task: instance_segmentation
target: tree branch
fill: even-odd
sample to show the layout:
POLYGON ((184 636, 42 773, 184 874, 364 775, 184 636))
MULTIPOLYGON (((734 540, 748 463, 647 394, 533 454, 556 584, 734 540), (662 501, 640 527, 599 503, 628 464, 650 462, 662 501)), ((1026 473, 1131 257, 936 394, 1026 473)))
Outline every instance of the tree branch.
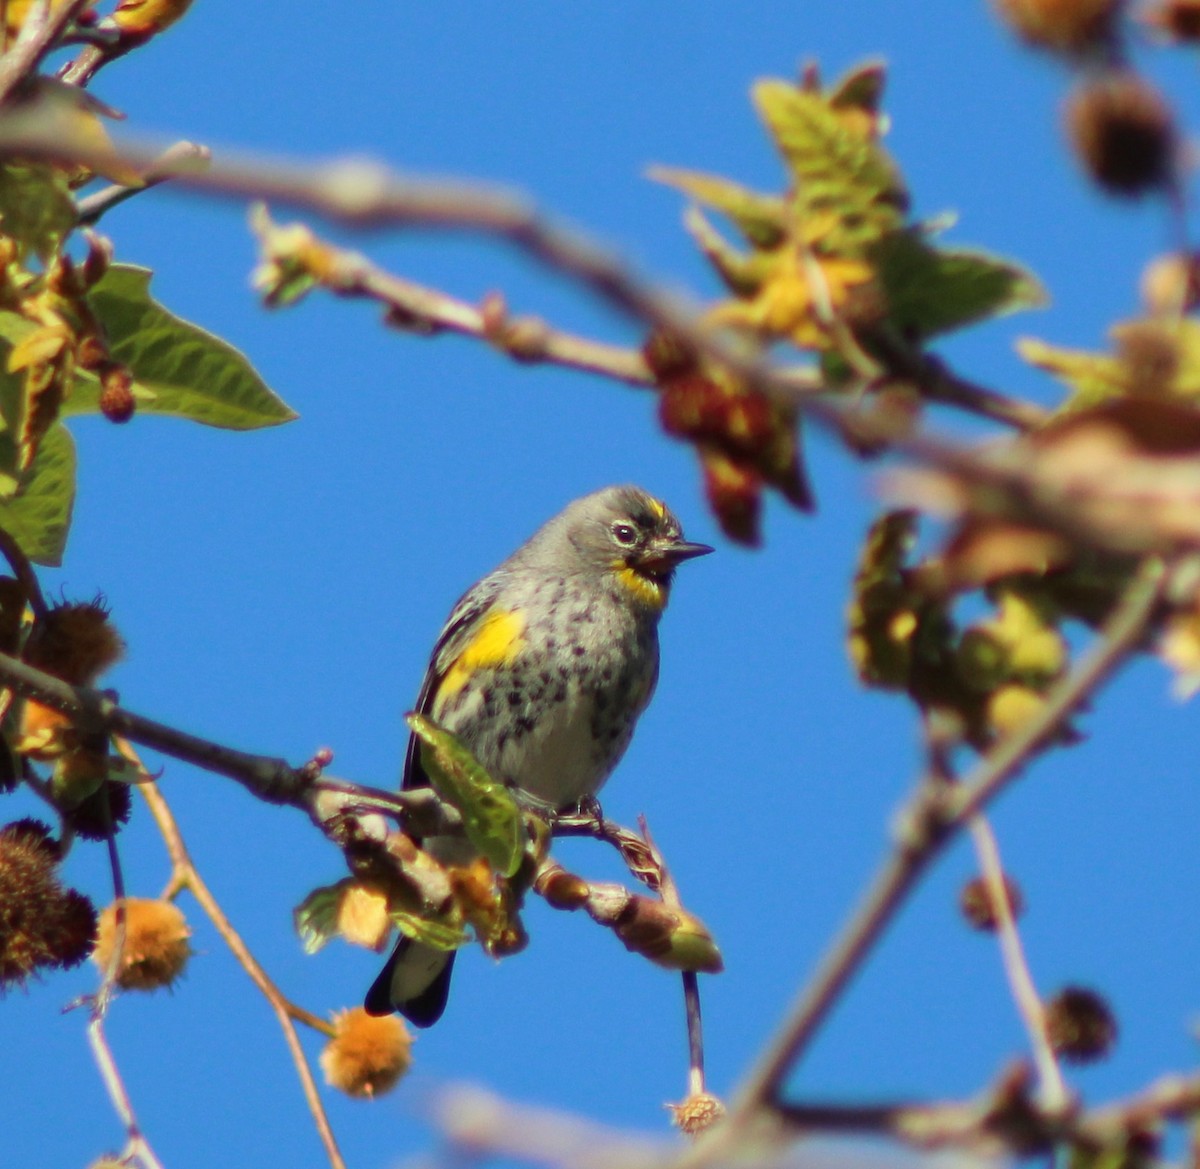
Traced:
POLYGON ((1075 667, 1048 691, 1040 711, 991 749, 961 784, 948 786, 937 776, 925 776, 901 815, 897 843, 881 867, 856 910, 795 1001, 785 1021, 743 1081, 735 1097, 726 1129, 749 1125, 763 1111, 779 1104, 785 1079, 922 874, 967 822, 1006 787, 1062 724, 1140 644, 1166 586, 1168 576, 1161 562, 1152 558, 1144 563, 1094 642, 1075 667))

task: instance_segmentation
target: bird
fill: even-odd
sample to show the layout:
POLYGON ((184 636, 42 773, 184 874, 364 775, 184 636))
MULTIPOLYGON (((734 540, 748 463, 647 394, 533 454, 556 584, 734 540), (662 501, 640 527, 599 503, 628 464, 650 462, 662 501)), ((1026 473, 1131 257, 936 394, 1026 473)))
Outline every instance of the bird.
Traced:
MULTIPOLYGON (((638 719, 653 695, 659 674, 658 624, 669 598, 676 567, 715 549, 685 539, 679 521, 664 503, 641 487, 615 484, 577 499, 548 521, 500 565, 473 585, 454 606, 436 641, 416 702, 416 710, 459 737, 493 778, 508 785, 516 797, 534 810, 553 812, 573 809, 595 796, 627 750, 638 719)), ((418 1027, 430 1027, 444 1014, 455 954, 402 936, 363 1002, 368 1015, 386 1015, 397 1011, 418 1027)), ((474 854, 465 839, 440 836, 418 842, 443 863, 466 864, 474 854)), ((429 785, 415 734, 408 741, 402 780, 405 791, 429 785)))

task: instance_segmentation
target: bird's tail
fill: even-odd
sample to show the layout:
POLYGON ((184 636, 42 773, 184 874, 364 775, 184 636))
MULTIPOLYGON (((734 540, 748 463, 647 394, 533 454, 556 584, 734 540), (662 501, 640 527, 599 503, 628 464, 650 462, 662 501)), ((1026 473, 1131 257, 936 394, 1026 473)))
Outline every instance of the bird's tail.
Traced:
POLYGON ((382 1016, 398 1011, 416 1027, 425 1028, 435 1024, 443 1013, 447 1002, 455 955, 453 951, 440 950, 402 936, 397 943, 385 966, 366 994, 363 1006, 369 1015, 382 1016))

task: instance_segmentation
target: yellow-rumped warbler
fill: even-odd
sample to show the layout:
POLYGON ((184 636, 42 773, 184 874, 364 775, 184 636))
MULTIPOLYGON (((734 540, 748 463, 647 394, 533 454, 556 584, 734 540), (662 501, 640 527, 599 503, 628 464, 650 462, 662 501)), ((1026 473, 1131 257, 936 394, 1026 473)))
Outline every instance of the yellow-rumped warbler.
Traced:
MULTIPOLYGON (((637 720, 653 695, 659 668, 657 629, 677 563, 711 552, 710 546, 684 541, 678 520, 660 501, 638 487, 614 485, 577 500, 543 526, 507 560, 467 591, 452 611, 434 647, 416 709, 459 737, 494 778, 510 784, 524 799, 552 810, 569 809, 598 791, 627 748, 637 720)), ((431 1026, 444 1013, 454 955, 403 937, 364 1000, 369 1014, 387 1014, 396 1009, 417 1026, 431 1026)), ((402 784, 405 789, 428 785, 415 736, 409 739, 402 784)), ((472 855, 464 840, 441 837, 424 843, 440 859, 460 864, 472 855)))

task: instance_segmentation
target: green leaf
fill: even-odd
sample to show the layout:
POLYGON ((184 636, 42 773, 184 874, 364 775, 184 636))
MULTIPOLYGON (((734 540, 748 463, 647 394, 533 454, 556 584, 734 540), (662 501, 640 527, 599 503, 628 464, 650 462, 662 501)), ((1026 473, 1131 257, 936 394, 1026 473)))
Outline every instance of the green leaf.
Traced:
POLYGON ((911 337, 925 338, 1023 309, 1044 305, 1048 301, 1044 290, 1032 273, 1013 262, 976 250, 930 247, 919 234, 900 231, 878 242, 870 251, 887 295, 890 322, 911 337))
POLYGON ((304 952, 310 955, 318 951, 337 934, 338 913, 345 887, 353 883, 350 879, 344 879, 332 885, 319 887, 310 892, 293 912, 293 925, 301 941, 304 952))
POLYGON ((471 843, 502 876, 511 877, 518 871, 524 854, 524 834, 520 808, 506 787, 492 778, 466 747, 453 735, 420 714, 411 713, 405 717, 408 725, 421 741, 421 761, 436 792, 462 814, 466 834, 471 843))
POLYGON ((437 949, 449 951, 457 949, 469 941, 469 935, 460 927, 446 922, 435 920, 399 910, 393 910, 388 916, 397 929, 409 938, 437 949))
POLYGON ((902 226, 908 197, 893 161, 871 136, 863 132, 832 106, 828 97, 779 80, 763 80, 754 85, 753 98, 796 182, 796 207, 805 218, 824 211, 835 215, 838 223, 823 240, 830 249, 843 255, 848 247, 863 247, 902 226))
POLYGON ((54 254, 76 223, 76 210, 64 173, 59 169, 39 164, 10 163, 0 166, 0 231, 18 244, 18 258, 23 261, 31 253, 44 262, 54 254))
POLYGON ((886 78, 886 68, 881 61, 869 61, 853 68, 837 81, 829 93, 829 104, 836 109, 853 108, 875 113, 880 109, 886 78))
POLYGON ((692 206, 685 212, 684 223, 700 250, 714 267, 722 280, 736 296, 752 298, 774 273, 778 264, 778 253, 762 250, 742 252, 733 247, 712 226, 699 208, 692 206))
POLYGON ((36 563, 53 567, 60 564, 69 528, 75 493, 75 454, 73 440, 64 426, 56 422, 42 439, 33 463, 16 494, 0 501, 0 527, 14 537, 25 554, 36 563))
POLYGON ((1126 390, 1125 371, 1121 362, 1113 355, 1057 347, 1033 338, 1021 338, 1017 343, 1017 352, 1028 363, 1053 375, 1072 389, 1072 395, 1063 406, 1064 410, 1084 409, 1114 397, 1125 395, 1126 390))
MULTIPOLYGON (((150 270, 126 265, 113 265, 87 296, 90 305, 105 328, 114 358, 129 366, 135 379, 133 387, 139 413, 176 416, 218 427, 241 430, 272 426, 298 417, 266 384, 240 351, 197 326, 172 315, 149 296, 150 270)), ((64 409, 65 414, 96 413, 99 409, 99 381, 92 373, 80 372, 64 409)))
POLYGON ((705 173, 664 167, 654 167, 648 172, 651 179, 682 191, 697 202, 723 213, 742 233, 748 241, 757 247, 770 248, 778 245, 786 234, 787 210, 785 202, 778 197, 761 194, 723 177, 705 173))

